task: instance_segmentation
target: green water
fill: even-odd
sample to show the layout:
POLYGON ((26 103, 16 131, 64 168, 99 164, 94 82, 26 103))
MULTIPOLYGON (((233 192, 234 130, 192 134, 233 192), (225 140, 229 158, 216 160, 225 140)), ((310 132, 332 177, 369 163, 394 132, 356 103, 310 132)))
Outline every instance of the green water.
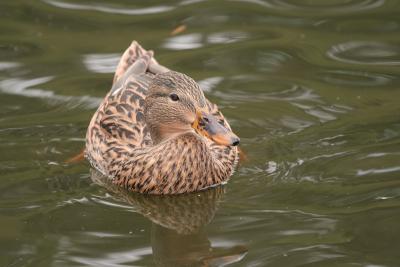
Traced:
POLYGON ((0 266, 324 266, 400 266, 400 2, 395 0, 314 0, 160 1, 127 1, 29 0, 7 1, 0 2, 0 266), (134 38, 146 48, 155 50, 158 61, 169 68, 186 73, 199 81, 210 99, 218 104, 241 139, 241 145, 248 157, 225 187, 196 194, 176 197, 152 197, 127 194, 115 188, 100 186, 101 182, 86 162, 71 165, 64 162, 83 148, 86 127, 99 102, 110 87, 114 68, 120 55, 134 38), (183 23, 187 30, 173 37, 169 33, 183 23))

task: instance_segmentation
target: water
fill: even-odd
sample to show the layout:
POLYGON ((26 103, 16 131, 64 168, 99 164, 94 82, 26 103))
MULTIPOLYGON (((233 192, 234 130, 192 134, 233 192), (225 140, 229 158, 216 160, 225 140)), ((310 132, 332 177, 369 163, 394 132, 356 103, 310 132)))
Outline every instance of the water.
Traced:
POLYGON ((138 3, 127 1, 20 0, 0 2, 0 266, 207 266, 400 266, 400 90, 400 3, 394 0, 340 0, 320 1, 304 0, 170 1, 142 1, 138 3), (128 194, 110 186, 102 186, 86 162, 70 164, 64 162, 83 148, 86 127, 99 102, 110 87, 113 71, 120 55, 133 39, 156 52, 157 59, 169 68, 186 73, 199 81, 209 98, 220 106, 241 140, 248 157, 225 187, 191 195, 161 198, 128 194), (181 24, 187 29, 176 35, 169 34, 181 24))

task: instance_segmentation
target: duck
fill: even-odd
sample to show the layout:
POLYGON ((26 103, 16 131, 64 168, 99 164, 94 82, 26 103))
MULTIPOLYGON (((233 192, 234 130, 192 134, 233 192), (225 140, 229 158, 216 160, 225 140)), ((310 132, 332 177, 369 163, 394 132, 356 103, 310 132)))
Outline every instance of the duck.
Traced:
POLYGON ((112 183, 128 190, 144 194, 169 195, 195 192, 226 183, 235 171, 239 158, 238 147, 240 140, 216 105, 208 100, 197 82, 185 74, 173 71, 162 65, 155 59, 153 51, 144 49, 138 42, 133 41, 123 54, 117 66, 111 88, 92 117, 87 130, 86 137, 85 157, 93 168, 110 179, 112 183))

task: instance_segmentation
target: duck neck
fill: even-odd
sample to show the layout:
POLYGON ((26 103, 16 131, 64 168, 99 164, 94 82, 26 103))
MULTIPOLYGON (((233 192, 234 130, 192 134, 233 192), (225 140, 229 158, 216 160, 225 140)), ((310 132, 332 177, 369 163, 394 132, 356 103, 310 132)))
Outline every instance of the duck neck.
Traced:
POLYGON ((193 130, 189 125, 188 127, 182 126, 172 126, 164 127, 159 125, 157 126, 153 125, 149 127, 149 129, 150 135, 154 145, 157 145, 167 140, 170 140, 176 138, 181 135, 189 132, 193 132, 193 130))

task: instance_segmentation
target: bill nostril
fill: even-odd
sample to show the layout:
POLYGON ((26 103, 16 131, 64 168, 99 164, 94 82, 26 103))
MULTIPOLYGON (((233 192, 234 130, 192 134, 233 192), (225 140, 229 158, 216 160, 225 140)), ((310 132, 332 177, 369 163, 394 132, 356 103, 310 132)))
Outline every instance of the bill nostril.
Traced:
POLYGON ((232 143, 232 146, 236 146, 239 145, 240 141, 240 139, 239 138, 235 138, 232 143))

